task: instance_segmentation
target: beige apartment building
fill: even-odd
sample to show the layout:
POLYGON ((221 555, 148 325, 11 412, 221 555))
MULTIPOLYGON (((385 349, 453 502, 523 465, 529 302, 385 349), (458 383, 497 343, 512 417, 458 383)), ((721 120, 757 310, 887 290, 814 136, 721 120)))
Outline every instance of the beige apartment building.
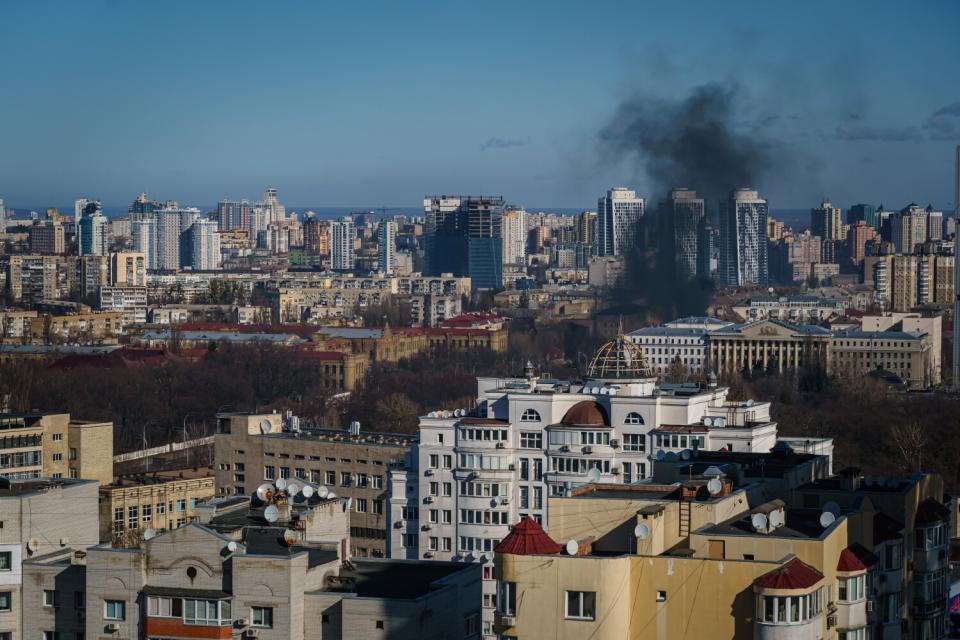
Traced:
POLYGON ((595 485, 574 489, 568 497, 550 497, 548 531, 531 519, 522 520, 495 550, 498 581, 496 632, 507 639, 532 637, 652 640, 676 637, 746 640, 819 640, 945 638, 950 508, 943 504, 942 481, 922 474, 893 478, 862 477, 857 470, 844 470, 839 476, 807 478, 792 464, 808 457, 784 450, 767 454, 743 454, 725 461, 715 452, 709 460, 684 460, 656 465, 672 468, 676 481, 634 485, 595 485))
POLYGON ((9 255, 3 257, 0 263, 5 272, 7 291, 12 300, 19 302, 38 302, 42 300, 57 298, 57 258, 53 256, 25 255, 9 255))
POLYGON ((143 253, 129 252, 120 252, 111 254, 109 259, 110 269, 109 285, 114 286, 128 286, 143 287, 147 286, 147 258, 143 253))
POLYGON ((343 498, 351 498, 350 515, 352 554, 359 557, 381 557, 386 555, 387 506, 386 501, 387 476, 390 466, 404 461, 417 437, 403 434, 366 433, 355 427, 349 431, 326 429, 301 428, 295 415, 226 413, 218 415, 218 429, 215 439, 215 466, 216 492, 218 496, 246 495, 255 491, 259 485, 283 478, 297 479, 324 486, 343 498))
POLYGON ((45 221, 34 225, 30 228, 29 237, 30 251, 37 254, 52 255, 65 254, 65 237, 64 228, 61 223, 52 221, 45 221))
POLYGON ((32 318, 30 322, 30 336, 35 343, 68 342, 83 344, 113 342, 123 333, 123 314, 119 312, 90 312, 64 315, 44 315, 32 318))
POLYGON ((59 601, 56 595, 30 593, 34 582, 26 576, 24 565, 33 559, 72 548, 82 549, 98 543, 98 528, 96 506, 97 483, 91 480, 53 479, 45 478, 28 480, 0 480, 0 520, 3 524, 0 540, 0 636, 13 640, 18 640, 37 637, 23 631, 39 611, 48 610, 52 613, 59 604, 67 606, 74 604, 73 589, 64 589, 59 601))
POLYGON ((101 486, 99 492, 99 506, 100 540, 112 542, 116 546, 128 546, 138 544, 147 530, 164 531, 177 528, 186 524, 194 518, 197 504, 215 496, 215 488, 212 468, 201 468, 118 476, 109 484, 101 486))
POLYGON ((109 422, 96 422, 72 420, 68 414, 40 413, 0 414, 0 476, 12 480, 81 478, 107 484, 113 479, 113 424, 109 422))
POLYGON ((342 497, 276 499, 269 504, 244 496, 218 500, 202 507, 198 521, 157 535, 130 549, 103 544, 79 553, 68 548, 32 559, 25 565, 25 597, 34 613, 23 621, 24 638, 81 637, 132 640, 141 638, 298 640, 474 638, 479 627, 480 566, 476 564, 350 558, 349 520, 342 497), (277 509, 279 516, 269 522, 264 519, 267 506, 277 509), (40 606, 46 598, 59 599, 59 608, 40 606))

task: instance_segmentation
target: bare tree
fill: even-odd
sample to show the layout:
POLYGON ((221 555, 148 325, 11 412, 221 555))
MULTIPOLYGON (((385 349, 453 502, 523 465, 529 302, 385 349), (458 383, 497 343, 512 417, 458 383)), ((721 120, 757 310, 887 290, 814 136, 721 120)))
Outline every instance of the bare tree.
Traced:
POLYGON ((893 442, 903 458, 903 464, 906 471, 911 472, 923 470, 923 456, 927 443, 927 435, 926 430, 920 422, 912 421, 904 423, 898 423, 891 426, 891 434, 893 442))

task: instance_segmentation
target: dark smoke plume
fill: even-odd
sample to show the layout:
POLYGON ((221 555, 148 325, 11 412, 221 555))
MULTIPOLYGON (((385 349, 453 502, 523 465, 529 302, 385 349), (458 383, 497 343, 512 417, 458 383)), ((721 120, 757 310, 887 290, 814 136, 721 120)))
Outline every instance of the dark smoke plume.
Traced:
POLYGON ((664 197, 669 189, 680 186, 696 189, 707 201, 709 207, 733 189, 746 186, 756 187, 755 182, 770 164, 770 145, 760 137, 757 130, 743 131, 744 117, 737 113, 737 86, 707 84, 695 88, 686 99, 674 101, 637 96, 623 102, 613 117, 600 132, 602 154, 611 161, 636 160, 653 182, 657 198, 664 197))
POLYGON ((681 282, 677 276, 670 242, 650 240, 657 237, 657 202, 666 199, 672 187, 694 188, 705 202, 708 219, 714 218, 718 202, 736 187, 756 187, 755 182, 770 164, 770 146, 756 131, 769 123, 769 119, 750 126, 738 109, 736 86, 708 84, 696 88, 683 100, 664 100, 638 96, 622 102, 613 117, 600 131, 601 157, 610 162, 634 161, 651 180, 654 192, 645 194, 648 202, 647 213, 637 234, 641 245, 626 255, 626 276, 618 289, 612 292, 611 304, 621 304, 628 301, 643 304, 654 320, 667 320, 681 315, 705 313, 714 288, 710 281, 695 279, 681 282))

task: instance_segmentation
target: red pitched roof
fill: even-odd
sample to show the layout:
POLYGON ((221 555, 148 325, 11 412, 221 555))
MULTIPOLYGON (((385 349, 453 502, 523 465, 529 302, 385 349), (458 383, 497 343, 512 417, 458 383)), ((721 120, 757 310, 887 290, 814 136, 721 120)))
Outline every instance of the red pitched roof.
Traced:
POLYGON ((533 555, 556 554, 560 553, 564 547, 552 540, 539 523, 528 516, 513 527, 512 531, 495 547, 494 552, 516 555, 533 555))
POLYGON ((813 567, 803 562, 796 557, 778 568, 760 576, 754 581, 754 585, 762 588, 775 589, 806 589, 813 586, 823 579, 823 575, 813 567))
POLYGON ((841 551, 840 557, 837 567, 837 572, 853 572, 865 570, 867 568, 864 564, 851 548, 847 547, 841 551))

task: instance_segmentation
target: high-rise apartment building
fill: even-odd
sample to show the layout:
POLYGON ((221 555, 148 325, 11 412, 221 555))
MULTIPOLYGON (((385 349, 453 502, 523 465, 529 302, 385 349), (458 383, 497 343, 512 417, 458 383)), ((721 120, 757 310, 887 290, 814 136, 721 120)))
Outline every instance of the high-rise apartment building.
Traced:
POLYGON ((0 197, 0 234, 6 233, 6 211, 3 199, 0 197))
POLYGON ((590 245, 596 243, 598 219, 597 212, 593 211, 584 211, 577 216, 575 226, 575 239, 578 243, 590 245))
POLYGON ((849 226, 846 240, 847 246, 847 253, 852 264, 859 265, 863 260, 867 253, 867 247, 869 243, 879 242, 879 236, 875 228, 867 223, 865 220, 859 220, 849 226))
POLYGON ((598 234, 597 243, 599 256, 621 256, 635 246, 639 224, 645 213, 645 200, 637 197, 635 191, 622 187, 615 187, 598 200, 598 234))
MULTIPOLYGON (((960 322, 953 321, 953 384, 955 389, 960 389, 960 322)), ((954 203, 955 221, 960 219, 960 145, 957 145, 955 156, 955 190, 954 203)), ((954 299, 953 318, 960 318, 960 259, 954 259, 954 299)))
POLYGON ((378 229, 378 271, 388 275, 394 275, 396 268, 396 222, 389 220, 384 220, 380 222, 378 229))
POLYGON ((308 217, 303 223, 304 247, 307 253, 313 255, 330 255, 330 221, 317 219, 316 217, 308 217))
POLYGON ((65 253, 65 235, 63 225, 58 222, 47 220, 34 225, 30 228, 29 237, 30 251, 37 254, 58 255, 65 253))
POLYGON ((218 226, 217 222, 210 220, 197 220, 184 232, 187 237, 186 245, 190 248, 188 265, 194 270, 214 270, 220 268, 221 260, 218 226))
POLYGON ((527 217, 524 209, 517 207, 507 207, 503 215, 503 264, 508 265, 523 265, 525 261, 527 240, 527 217))
POLYGON ((11 300, 19 302, 38 302, 42 300, 57 299, 57 258, 53 256, 23 255, 8 255, 1 258, 0 266, 5 270, 6 280, 6 288, 11 300))
POLYGON ((669 199, 662 205, 659 223, 661 235, 660 250, 671 252, 679 282, 697 276, 709 277, 709 264, 701 264, 699 246, 705 240, 703 236, 704 232, 705 216, 704 200, 697 197, 696 192, 685 188, 676 188, 671 191, 669 199))
POLYGON ((249 231, 256 204, 247 200, 234 201, 225 199, 218 203, 217 218, 220 231, 228 231, 241 229, 249 231))
POLYGON ((147 269, 157 269, 157 247, 156 224, 155 220, 151 219, 131 220, 131 231, 133 251, 145 256, 147 269))
POLYGON ((767 230, 768 203, 756 191, 745 188, 740 188, 732 192, 728 199, 721 203, 720 228, 720 248, 719 265, 720 279, 723 284, 734 286, 763 285, 768 284, 767 230))
POLYGON ((426 233, 425 274, 437 276, 448 272, 459 277, 470 276, 474 288, 490 289, 501 286, 503 279, 503 226, 504 198, 497 196, 429 196, 424 199, 424 208, 426 216, 426 233))
POLYGON ((845 232, 839 207, 834 207, 831 203, 824 201, 819 207, 811 209, 810 224, 810 231, 812 235, 819 236, 823 239, 829 241, 845 239, 845 232))
POLYGON ((285 207, 278 202, 278 190, 272 186, 268 186, 265 190, 263 198, 263 204, 265 209, 269 212, 268 217, 268 223, 280 223, 286 219, 285 207))
POLYGON ((82 214, 78 222, 78 240, 79 256, 88 255, 107 256, 109 251, 108 219, 103 215, 100 201, 86 201, 82 209, 82 214))
POLYGON ((331 266, 334 271, 351 272, 354 268, 354 225, 351 217, 347 216, 331 224, 331 266))

